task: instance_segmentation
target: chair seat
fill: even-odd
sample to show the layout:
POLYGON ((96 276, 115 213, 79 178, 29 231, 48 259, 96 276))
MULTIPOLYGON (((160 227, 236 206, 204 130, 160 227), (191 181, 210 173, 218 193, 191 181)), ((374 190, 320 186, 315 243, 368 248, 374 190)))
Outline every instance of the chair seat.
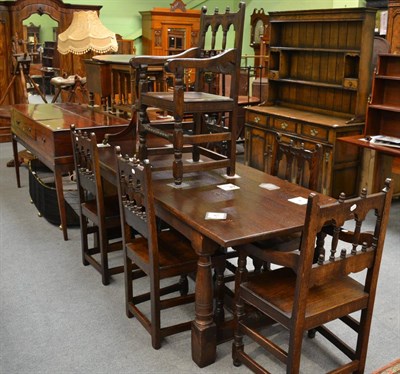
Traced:
MULTIPOLYGON (((104 198, 105 220, 106 228, 120 226, 120 220, 118 200, 118 196, 109 196, 104 198)), ((82 203, 82 213, 95 223, 98 224, 98 214, 97 209, 96 200, 90 200, 82 203)))
MULTIPOLYGON (((161 231, 158 237, 160 277, 164 277, 167 273, 167 276, 171 276, 181 274, 182 272, 191 273, 196 271, 198 256, 193 250, 188 240, 174 230, 161 231)), ((143 269, 147 274, 147 269, 150 269, 149 253, 147 240, 142 237, 138 237, 134 242, 128 243, 126 245, 128 251, 127 255, 143 269)))
POLYGON ((301 239, 302 235, 302 232, 296 232, 289 235, 281 236, 262 241, 256 242, 255 246, 259 247, 260 249, 267 248, 274 250, 285 251, 292 251, 300 248, 301 239))
MULTIPOLYGON (((202 92, 188 91, 190 92, 184 92, 184 113, 201 112, 205 113, 215 111, 230 111, 235 102, 230 97, 202 92)), ((176 104, 173 99, 173 92, 148 92, 146 93, 142 93, 142 103, 145 105, 151 106, 167 110, 172 111, 176 108, 176 104)))
POLYGON ((73 75, 71 75, 66 78, 59 76, 61 77, 53 77, 50 81, 50 83, 56 87, 60 88, 64 88, 71 87, 75 85, 78 80, 82 86, 83 85, 86 84, 86 77, 81 78, 81 77, 73 75))
MULTIPOLYGON (((348 313, 360 309, 360 305, 366 305, 368 298, 368 294, 364 292, 364 287, 359 282, 348 276, 339 279, 335 282, 330 282, 320 286, 311 287, 307 296, 305 329, 309 329, 321 325, 335 316, 335 311, 339 311, 342 316, 344 308, 348 308, 348 313)), ((287 325, 292 316, 292 313, 295 296, 296 274, 290 269, 286 268, 282 268, 272 271, 266 272, 254 277, 250 277, 248 281, 241 284, 241 296, 243 300, 251 302, 252 298, 257 297, 258 302, 262 301, 266 308, 277 309, 283 312, 287 320, 279 322, 287 325)))

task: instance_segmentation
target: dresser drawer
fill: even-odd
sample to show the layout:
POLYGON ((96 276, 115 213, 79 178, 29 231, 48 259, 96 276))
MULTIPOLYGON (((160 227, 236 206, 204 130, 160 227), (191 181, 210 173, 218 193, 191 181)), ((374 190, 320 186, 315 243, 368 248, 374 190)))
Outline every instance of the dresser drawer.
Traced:
POLYGON ((320 127, 312 125, 302 124, 301 129, 301 134, 306 136, 310 138, 326 141, 328 141, 329 136, 329 132, 330 131, 325 128, 320 127))
POLYGON ((354 78, 344 78, 343 82, 343 86, 346 88, 350 89, 357 90, 358 86, 358 79, 354 78))
POLYGON ((296 122, 289 120, 288 120, 284 118, 278 118, 280 117, 276 118, 273 118, 272 122, 272 126, 277 130, 280 131, 286 131, 295 133, 296 132, 297 124, 296 122))
POLYGON ((250 111, 246 111, 246 122, 264 126, 266 127, 268 124, 269 116, 265 114, 255 113, 250 111))

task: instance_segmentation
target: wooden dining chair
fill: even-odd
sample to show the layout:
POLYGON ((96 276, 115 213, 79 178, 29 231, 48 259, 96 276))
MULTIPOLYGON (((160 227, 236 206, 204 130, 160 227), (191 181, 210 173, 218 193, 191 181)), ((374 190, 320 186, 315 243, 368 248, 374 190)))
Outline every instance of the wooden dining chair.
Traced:
POLYGON ((268 352, 285 364, 287 373, 299 373, 303 336, 306 331, 316 331, 337 347, 337 351, 329 351, 330 356, 341 351, 350 359, 336 369, 334 373, 363 373, 366 359, 369 335, 380 265, 393 192, 388 178, 382 191, 368 196, 364 189, 359 197, 346 200, 343 193, 336 203, 321 206, 318 202, 318 195, 311 193, 308 202, 300 250, 285 252, 272 250, 262 251, 258 250, 252 251, 250 247, 240 247, 239 267, 236 278, 235 339, 233 345, 233 360, 236 367, 243 363, 256 373, 267 373, 269 368, 264 368, 251 354, 245 352, 243 336, 248 336, 268 352), (247 316, 248 304, 290 332, 287 350, 269 335, 267 330, 262 332, 248 322, 247 316), (278 269, 247 277, 245 266, 247 255, 257 256, 264 261, 270 261, 283 266, 278 269), (332 237, 327 252, 323 247, 319 250, 316 263, 314 254, 318 234, 327 225, 333 228, 332 237), (356 333, 357 338, 355 344, 341 340, 336 334, 343 327, 326 323, 334 320, 341 321, 356 333), (373 232, 366 231, 364 225, 368 213, 375 214, 375 224, 373 232), (360 310, 360 317, 349 315, 360 310), (345 231, 352 235, 341 235, 345 231))
POLYGON ((123 272, 124 268, 122 264, 118 266, 110 267, 108 255, 111 252, 122 250, 122 245, 121 226, 119 213, 118 196, 116 192, 110 191, 104 191, 100 170, 98 155, 98 147, 95 133, 88 134, 76 129, 74 125, 71 125, 71 136, 75 166, 76 178, 79 195, 79 210, 81 234, 82 260, 84 265, 91 265, 102 275, 102 282, 105 286, 109 284, 111 275, 123 272))
POLYGON ((315 145, 314 149, 306 149, 303 142, 302 144, 296 146, 293 140, 286 142, 282 140, 282 135, 277 132, 275 140, 273 153, 271 174, 280 178, 310 189, 314 191, 321 192, 320 184, 322 169, 322 160, 323 152, 322 145, 318 143, 315 145))
POLYGON ((148 152, 158 152, 146 145, 146 134, 151 133, 166 139, 174 146, 167 151, 175 155, 172 167, 175 184, 181 184, 184 172, 215 169, 225 167, 230 176, 235 175, 236 139, 238 124, 238 93, 245 10, 245 3, 240 2, 238 13, 232 13, 228 7, 224 13, 219 13, 218 9, 211 15, 207 14, 207 7, 203 7, 201 12, 197 46, 173 56, 135 56, 129 62, 139 75, 139 88, 138 99, 135 105, 138 117, 140 136, 140 147, 139 156, 142 160, 148 157, 148 152), (149 89, 147 68, 156 65, 161 66, 172 82, 172 89, 161 92, 154 92, 149 89), (151 107, 159 108, 173 117, 171 128, 161 127, 150 122, 147 110, 151 107), (195 72, 194 90, 185 86, 185 75, 188 71, 195 72), (192 160, 184 163, 182 159, 184 152, 191 152, 192 160), (217 152, 215 145, 224 143, 223 151, 217 152), (225 77, 230 78, 228 91, 225 77), (190 122, 185 120, 191 118, 190 122))
POLYGON ((123 229, 126 313, 129 318, 135 316, 150 334, 153 348, 160 349, 162 338, 190 329, 191 320, 168 326, 161 326, 161 311, 170 308, 185 304, 194 302, 194 293, 189 293, 189 286, 187 276, 196 272, 198 257, 192 248, 190 241, 174 230, 166 228, 160 231, 157 226, 152 185, 151 165, 147 159, 142 162, 134 158, 122 157, 119 146, 116 146, 116 153, 118 168, 117 176, 119 200, 123 229), (132 274, 132 268, 136 264, 149 278, 149 292, 142 294, 135 293, 135 284, 132 274), (176 282, 171 283, 167 286, 162 287, 161 282, 168 278, 176 278, 176 282), (149 308, 138 306, 147 301, 151 302, 149 308), (150 309, 149 316, 145 314, 150 309), (169 298, 165 296, 172 293, 169 298))
MULTIPOLYGON (((322 145, 317 143, 313 149, 306 149, 303 144, 296 146, 292 139, 288 142, 283 141, 280 133, 277 133, 273 151, 271 174, 280 178, 307 188, 320 193, 320 178, 322 170, 322 164, 323 152, 322 145)), ((299 248, 302 235, 302 232, 296 232, 283 236, 279 236, 251 244, 253 247, 257 247, 261 250, 275 249, 276 250, 289 251, 299 248)), ((268 270, 272 267, 270 262, 262 262, 254 258, 254 265, 256 273, 262 270, 260 269, 268 270)))

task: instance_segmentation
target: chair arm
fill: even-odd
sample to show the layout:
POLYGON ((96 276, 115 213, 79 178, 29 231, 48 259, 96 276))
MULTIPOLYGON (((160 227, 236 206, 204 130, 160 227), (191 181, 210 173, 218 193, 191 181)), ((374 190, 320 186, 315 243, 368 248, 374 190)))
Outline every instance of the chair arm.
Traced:
POLYGON ((180 68, 181 69, 193 68, 198 69, 205 69, 211 72, 220 73, 228 73, 233 71, 236 51, 236 49, 229 49, 217 55, 211 57, 205 58, 182 58, 177 55, 173 57, 169 57, 165 63, 165 70, 173 74, 177 74, 180 68))
MULTIPOLYGON (((163 66, 167 60, 171 59, 171 56, 162 56, 144 55, 139 56, 135 56, 130 59, 130 65, 135 68, 140 68, 145 65, 156 66, 163 66)), ((197 56, 198 47, 194 47, 174 56, 174 57, 185 58, 193 57, 197 56)))
POLYGON ((270 248, 263 248, 262 246, 258 246, 256 242, 234 247, 235 250, 244 252, 246 255, 264 262, 272 263, 281 266, 288 267, 294 270, 294 272, 297 267, 300 253, 299 250, 291 250, 287 252, 270 248))

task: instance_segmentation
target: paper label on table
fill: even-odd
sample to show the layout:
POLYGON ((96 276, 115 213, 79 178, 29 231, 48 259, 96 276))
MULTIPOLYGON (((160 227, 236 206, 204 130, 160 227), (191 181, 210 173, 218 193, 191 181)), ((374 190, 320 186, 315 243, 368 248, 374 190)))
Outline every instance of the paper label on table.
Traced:
POLYGON ((280 189, 280 187, 271 183, 262 183, 258 186, 260 187, 268 190, 275 190, 280 189))
POLYGON ((288 199, 288 201, 289 201, 296 204, 301 205, 306 205, 308 201, 309 200, 303 197, 296 197, 294 198, 288 199))
POLYGON ((235 189, 240 189, 240 187, 236 185, 228 183, 228 184, 217 185, 217 187, 226 191, 237 190, 235 189))
POLYGON ((213 212, 207 212, 205 216, 205 219, 208 220, 225 220, 227 217, 227 213, 213 212))
POLYGON ((232 176, 226 175, 228 174, 223 174, 222 176, 226 179, 238 179, 242 177, 240 176, 237 174, 236 174, 232 176))

